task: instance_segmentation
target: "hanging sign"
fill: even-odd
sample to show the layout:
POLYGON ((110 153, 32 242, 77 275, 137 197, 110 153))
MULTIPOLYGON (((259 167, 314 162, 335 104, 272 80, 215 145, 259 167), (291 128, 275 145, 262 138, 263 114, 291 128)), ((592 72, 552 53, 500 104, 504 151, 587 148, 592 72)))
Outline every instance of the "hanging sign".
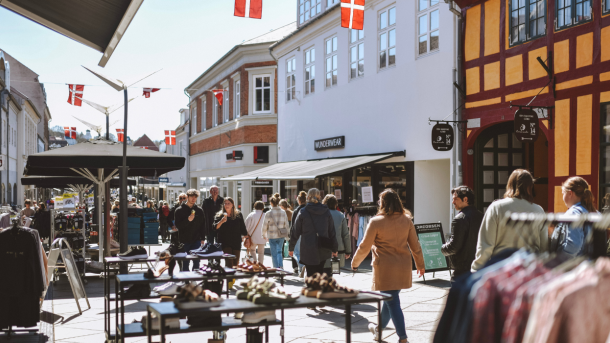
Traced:
POLYGON ((519 141, 528 142, 535 142, 538 136, 539 126, 539 121, 538 114, 534 110, 530 109, 519 109, 515 114, 514 121, 514 125, 515 135, 519 141))
POLYGON ((373 187, 371 186, 367 186, 369 187, 363 187, 361 188, 362 196, 362 201, 363 203, 367 203, 374 202, 373 193, 373 187))
POLYGON ((437 123, 432 129, 432 146, 435 150, 440 151, 447 151, 451 150, 453 146, 454 136, 454 131, 451 125, 447 124, 437 123))
POLYGON ((64 207, 63 196, 57 196, 56 198, 55 196, 54 208, 56 209, 60 209, 64 207))
POLYGON ((62 198, 63 198, 63 207, 66 208, 74 208, 74 201, 73 194, 71 193, 65 193, 62 198))

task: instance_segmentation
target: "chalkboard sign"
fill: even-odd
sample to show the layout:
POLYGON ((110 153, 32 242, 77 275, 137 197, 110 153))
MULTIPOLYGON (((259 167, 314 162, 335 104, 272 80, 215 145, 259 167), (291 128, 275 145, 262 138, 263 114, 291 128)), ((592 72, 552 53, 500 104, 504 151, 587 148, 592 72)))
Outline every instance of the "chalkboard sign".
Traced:
POLYGON ((454 131, 452 127, 448 124, 443 124, 439 123, 434 126, 432 130, 432 137, 431 135, 432 142, 432 146, 435 150, 440 151, 448 151, 452 149, 454 140, 454 131))
POLYGON ((68 242, 62 238, 58 238, 52 243, 48 257, 48 269, 49 275, 53 275, 55 268, 65 268, 67 277, 72 289, 73 295, 80 313, 83 314, 80 306, 79 299, 85 299, 89 308, 91 308, 81 279, 73 256, 71 248, 68 242), (57 261, 59 256, 61 256, 63 261, 63 266, 58 264, 57 261))
POLYGON ((445 241, 441 223, 431 223, 429 224, 416 224, 415 227, 418 238, 421 246, 424 259, 426 272, 432 272, 449 270, 449 264, 447 259, 441 252, 441 248, 445 241))
POLYGON ((518 140, 528 142, 535 142, 538 136, 539 128, 539 119, 537 114, 534 110, 530 109, 520 109, 515 113, 514 124, 515 135, 518 140))

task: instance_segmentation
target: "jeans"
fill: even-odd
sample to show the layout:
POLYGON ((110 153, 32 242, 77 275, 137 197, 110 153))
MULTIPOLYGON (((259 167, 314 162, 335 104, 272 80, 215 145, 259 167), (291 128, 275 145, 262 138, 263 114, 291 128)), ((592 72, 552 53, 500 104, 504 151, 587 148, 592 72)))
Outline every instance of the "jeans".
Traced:
POLYGON ((382 329, 386 328, 391 318, 396 329, 396 333, 400 340, 407 339, 407 332, 406 334, 404 315, 401 308, 399 296, 400 290, 394 290, 392 291, 381 291, 385 293, 392 295, 392 300, 388 301, 384 301, 382 308, 381 315, 381 319, 382 329))
POLYGON ((272 264, 274 268, 282 268, 283 270, 283 254, 282 250, 284 239, 285 238, 279 238, 275 239, 269 239, 269 242, 272 260, 272 264))
MULTIPOLYGON (((182 252, 187 252, 187 255, 190 250, 194 250, 198 249, 201 245, 201 241, 195 241, 197 242, 188 243, 184 243, 183 247, 182 252)), ((182 271, 189 271, 189 261, 187 260, 182 260, 184 261, 180 261, 180 262, 182 266, 182 271)), ((193 264, 193 271, 198 270, 200 265, 199 260, 192 260, 193 264)))
POLYGON ((300 252, 301 238, 300 236, 296 244, 295 245, 293 253, 294 257, 295 257, 299 267, 299 270, 305 267, 304 266, 304 265, 300 263, 300 252))

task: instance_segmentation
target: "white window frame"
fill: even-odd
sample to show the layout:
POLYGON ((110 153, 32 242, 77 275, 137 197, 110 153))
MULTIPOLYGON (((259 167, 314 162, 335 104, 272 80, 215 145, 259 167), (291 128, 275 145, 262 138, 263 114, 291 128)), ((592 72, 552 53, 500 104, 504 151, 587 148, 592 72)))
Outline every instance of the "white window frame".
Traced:
POLYGON ((350 79, 356 79, 364 76, 364 40, 365 36, 363 30, 357 30, 353 29, 348 31, 349 51, 349 71, 350 79), (354 76, 352 72, 352 69, 355 64, 356 70, 356 75, 354 76), (356 56, 354 59, 354 50, 355 49, 356 56), (360 69, 360 65, 362 65, 362 72, 360 69))
POLYGON ((378 21, 377 29, 378 28, 378 45, 377 65, 379 70, 385 69, 396 65, 396 17, 396 7, 395 5, 379 12, 377 17, 378 21), (394 63, 390 65, 390 59, 389 54, 392 49, 394 52, 394 63), (394 11, 394 23, 391 23, 390 16, 391 11, 394 11), (394 35, 394 45, 390 45, 391 35, 394 35), (384 54, 384 61, 385 65, 382 66, 381 59, 381 54, 384 54), (385 27, 384 24, 384 16, 385 18, 385 27))
POLYGON ((326 6, 327 10, 329 8, 336 3, 337 3, 341 0, 327 0, 326 2, 327 8, 326 6))
POLYGON ((201 118, 202 123, 201 132, 202 132, 206 131, 207 121, 207 100, 202 100, 202 114, 201 118))
POLYGON ((223 90, 223 103, 222 107, 223 115, 223 123, 226 123, 230 121, 230 109, 229 111, 230 106, 225 106, 230 103, 229 100, 229 93, 228 88, 227 88, 223 90))
POLYGON ((219 126, 218 125, 218 109, 219 105, 218 100, 215 94, 212 91, 213 103, 213 127, 219 126))
POLYGON ((193 114, 192 116, 193 120, 193 126, 192 124, 193 129, 192 132, 192 136, 196 135, 197 133, 197 105, 194 105, 192 110, 193 114))
POLYGON ((331 88, 338 85, 338 37, 334 36, 330 38, 325 40, 324 50, 325 54, 325 88, 331 88))
POLYGON ((285 97, 286 102, 291 102, 289 101, 295 100, 296 92, 296 57, 294 56, 286 60, 286 99, 285 97))
POLYGON ((316 70, 315 65, 315 47, 312 47, 304 52, 304 96, 315 93, 316 84, 315 81, 316 70), (313 91, 311 86, 313 83, 313 91))
POLYGON ((299 24, 306 22, 317 15, 322 12, 322 0, 299 0, 297 4, 298 5, 299 19, 299 24))
POLYGON ((240 80, 236 80, 235 82, 234 80, 234 118, 236 119, 240 117, 240 103, 241 99, 240 94, 240 80))
POLYGON ((253 75, 253 91, 254 89, 253 97, 254 101, 253 102, 253 113, 258 114, 267 113, 271 113, 273 108, 272 98, 273 92, 273 79, 271 74, 260 74, 256 75, 253 75), (262 110, 259 111, 256 109, 257 105, 257 90, 261 90, 262 97, 262 101, 261 106, 262 110), (269 110, 265 110, 264 105, 265 101, 264 92, 265 89, 269 89, 269 110), (269 87, 264 87, 264 78, 269 77, 269 87), (256 82, 257 78, 262 78, 261 87, 256 87, 256 82))
POLYGON ((417 56, 423 56, 438 51, 440 48, 440 4, 439 6, 440 1, 436 0, 418 0, 416 6, 417 6, 416 25, 416 50, 417 56), (420 52, 420 39, 426 39, 426 52, 420 52), (437 45, 435 49, 432 49, 432 43, 431 39, 435 34, 437 38, 437 45), (435 13, 437 17, 437 26, 432 28, 432 17, 435 13), (422 9, 419 6, 423 3, 427 3, 427 7, 422 9), (425 25, 426 30, 422 33, 422 25, 425 25), (424 22, 419 22, 423 19, 424 22), (433 5, 434 1, 437 3, 433 5))

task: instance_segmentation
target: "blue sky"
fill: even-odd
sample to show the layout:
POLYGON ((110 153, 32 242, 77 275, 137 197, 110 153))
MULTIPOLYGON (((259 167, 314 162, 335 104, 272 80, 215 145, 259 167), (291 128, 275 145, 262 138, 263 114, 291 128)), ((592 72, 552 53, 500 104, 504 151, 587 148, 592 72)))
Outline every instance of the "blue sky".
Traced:
MULTIPOLYGON (((76 126, 79 133, 87 128, 72 116, 97 124, 105 124, 105 115, 83 103, 83 107, 74 107, 67 103, 68 89, 67 83, 94 85, 85 87, 84 98, 105 106, 123 103, 123 94, 107 86, 80 65, 86 66, 109 76, 124 80, 129 80, 149 72, 162 69, 159 73, 129 89, 130 98, 142 94, 142 87, 156 87, 167 88, 155 93, 148 99, 141 97, 130 103, 128 133, 130 137, 136 138, 145 133, 152 139, 163 139, 163 130, 175 128, 179 123, 179 109, 188 105, 188 98, 184 93, 184 88, 235 45, 296 20, 296 0, 264 0, 262 20, 233 17, 234 0, 145 0, 107 65, 104 69, 97 66, 101 53, 0 7, 0 49, 5 51, 37 73, 47 92, 47 102, 53 118, 50 126, 76 126)), ((115 128, 123 126, 123 109, 110 114, 110 122, 121 120, 111 128, 111 133, 116 133, 115 128)))

